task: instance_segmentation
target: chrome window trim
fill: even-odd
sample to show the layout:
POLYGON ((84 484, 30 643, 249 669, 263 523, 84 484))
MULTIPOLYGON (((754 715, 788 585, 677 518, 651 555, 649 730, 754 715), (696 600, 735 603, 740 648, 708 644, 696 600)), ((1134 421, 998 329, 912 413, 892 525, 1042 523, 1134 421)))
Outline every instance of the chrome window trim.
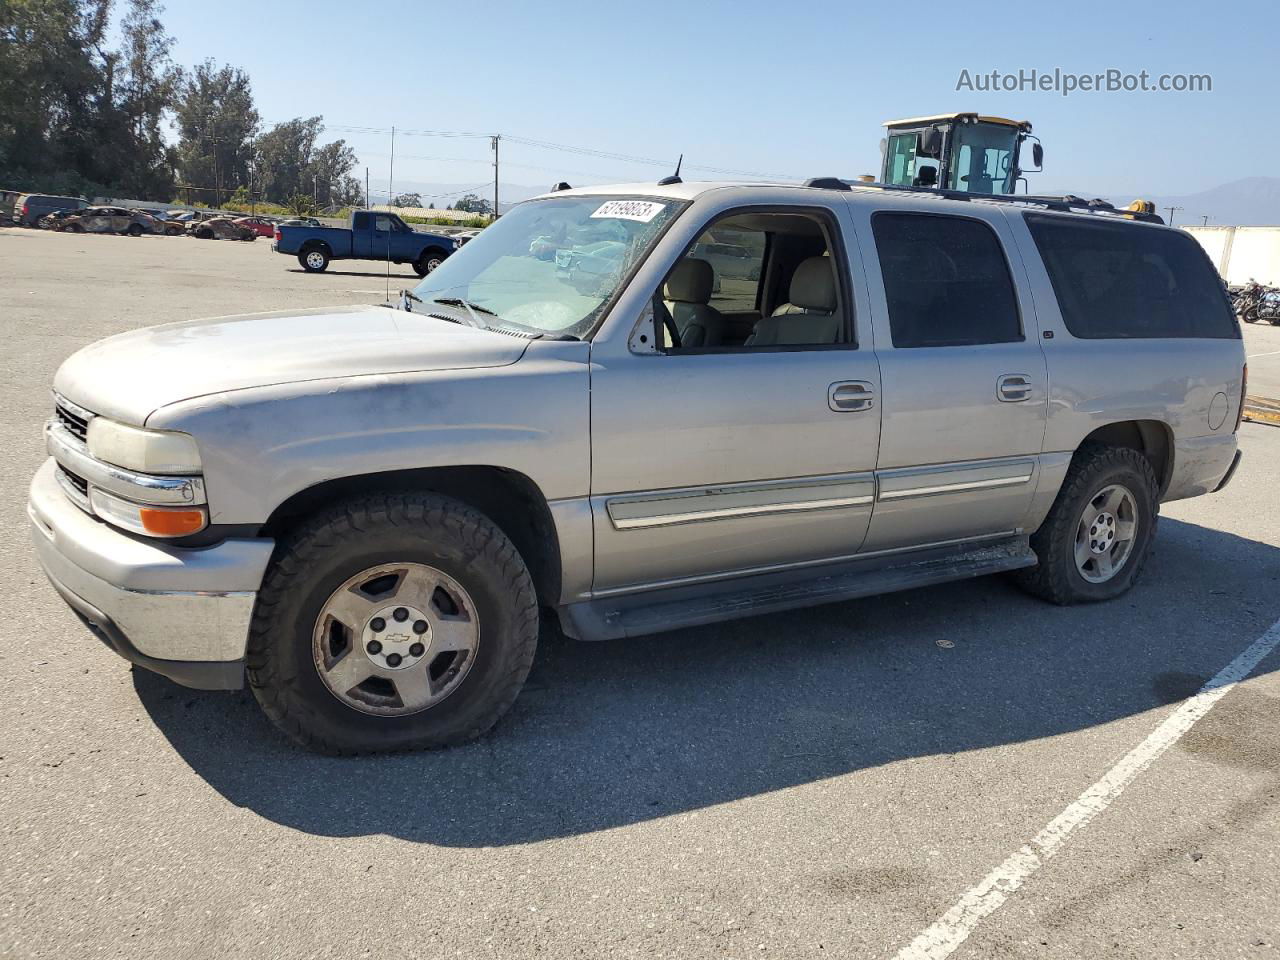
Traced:
POLYGON ((61 466, 85 480, 88 484, 137 503, 160 506, 195 506, 207 503, 203 478, 194 476, 158 476, 143 474, 105 463, 92 457, 83 443, 55 419, 45 422, 46 450, 61 466))

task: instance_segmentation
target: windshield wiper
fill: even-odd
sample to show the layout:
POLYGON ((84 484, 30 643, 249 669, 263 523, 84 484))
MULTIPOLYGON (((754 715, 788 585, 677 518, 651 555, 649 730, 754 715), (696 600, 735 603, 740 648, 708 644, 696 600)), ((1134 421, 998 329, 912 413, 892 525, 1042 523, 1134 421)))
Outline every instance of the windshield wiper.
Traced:
POLYGON ((421 303, 425 302, 409 289, 402 289, 400 292, 400 302, 399 307, 406 312, 412 312, 411 301, 421 303))
POLYGON ((448 306, 460 306, 465 309, 471 318, 473 326, 484 329, 488 327, 476 316, 477 311, 500 319, 499 314, 483 306, 461 298, 451 297, 435 298, 430 302, 448 306))

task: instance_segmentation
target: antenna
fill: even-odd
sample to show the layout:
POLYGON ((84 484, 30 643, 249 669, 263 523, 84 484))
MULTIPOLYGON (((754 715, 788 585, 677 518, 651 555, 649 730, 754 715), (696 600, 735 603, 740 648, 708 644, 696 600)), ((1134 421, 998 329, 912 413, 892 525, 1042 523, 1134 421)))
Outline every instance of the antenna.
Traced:
POLYGON ((658 181, 658 185, 665 185, 678 184, 683 182, 680 176, 680 172, 683 158, 683 154, 681 153, 678 160, 675 173, 658 181))

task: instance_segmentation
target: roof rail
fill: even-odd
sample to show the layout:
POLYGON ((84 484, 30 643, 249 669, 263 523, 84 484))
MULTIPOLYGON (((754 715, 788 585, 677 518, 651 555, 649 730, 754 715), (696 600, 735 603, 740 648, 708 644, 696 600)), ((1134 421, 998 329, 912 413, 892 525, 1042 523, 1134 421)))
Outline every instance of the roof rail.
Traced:
POLYGON ((963 191, 861 181, 854 184, 835 178, 821 177, 807 180, 804 185, 812 187, 848 191, 853 186, 927 195, 962 201, 988 201, 1035 205, 1051 210, 1067 212, 1083 212, 1113 214, 1123 218, 1164 225, 1164 219, 1157 214, 1119 208, 1102 199, 1087 200, 1073 195, 1054 196, 1032 195, 979 194, 963 191))

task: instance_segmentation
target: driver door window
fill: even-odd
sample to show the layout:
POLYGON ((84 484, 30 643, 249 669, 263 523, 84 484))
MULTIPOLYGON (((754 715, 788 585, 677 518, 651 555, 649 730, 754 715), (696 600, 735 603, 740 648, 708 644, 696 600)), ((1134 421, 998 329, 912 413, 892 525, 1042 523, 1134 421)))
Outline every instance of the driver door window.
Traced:
POLYGON ((658 345, 668 352, 699 350, 758 350, 846 345, 851 342, 849 319, 839 271, 840 254, 833 255, 833 226, 821 214, 744 212, 721 218, 706 228, 667 275, 653 301, 658 345))

